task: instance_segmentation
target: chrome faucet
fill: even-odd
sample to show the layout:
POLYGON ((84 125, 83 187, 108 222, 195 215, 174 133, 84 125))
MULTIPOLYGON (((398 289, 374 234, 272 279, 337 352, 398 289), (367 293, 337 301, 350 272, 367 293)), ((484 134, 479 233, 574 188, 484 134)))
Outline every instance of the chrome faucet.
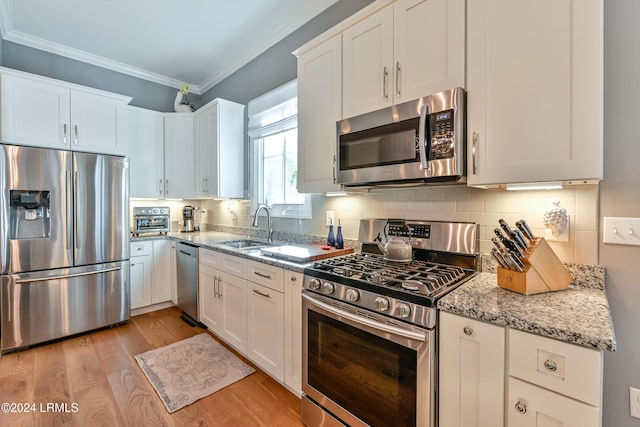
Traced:
POLYGON ((272 241, 272 234, 273 232, 269 208, 264 204, 260 204, 256 210, 254 216, 254 218, 252 224, 253 228, 258 226, 258 215, 260 211, 264 209, 266 211, 267 217, 267 225, 268 229, 267 238, 267 242, 271 243, 272 241))

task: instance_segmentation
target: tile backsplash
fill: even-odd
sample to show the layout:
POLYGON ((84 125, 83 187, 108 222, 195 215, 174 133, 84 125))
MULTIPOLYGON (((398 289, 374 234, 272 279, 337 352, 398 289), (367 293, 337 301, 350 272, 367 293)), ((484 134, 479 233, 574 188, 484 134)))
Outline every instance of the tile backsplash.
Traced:
MULTIPOLYGON (((360 218, 402 218, 420 220, 472 221, 480 224, 480 252, 488 253, 493 245, 490 240, 501 217, 513 226, 518 219, 525 219, 537 235, 545 236, 543 213, 551 198, 557 198, 569 214, 569 242, 548 241, 562 261, 583 264, 598 264, 598 214, 597 209, 598 185, 578 185, 559 190, 521 191, 507 191, 503 189, 479 189, 463 186, 403 189, 384 189, 365 192, 351 193, 346 197, 328 197, 318 194, 312 196, 312 219, 297 219, 273 218, 274 231, 325 236, 328 230, 324 223, 326 210, 334 211, 336 222, 340 219, 345 239, 357 239, 360 218)), ((171 207, 172 222, 181 220, 182 205, 200 206, 202 214, 201 223, 245 227, 250 227, 253 213, 250 202, 246 200, 220 200, 146 201, 132 200, 131 206, 152 205, 167 205, 171 207)), ((265 228, 265 219, 260 217, 260 227, 265 228)))

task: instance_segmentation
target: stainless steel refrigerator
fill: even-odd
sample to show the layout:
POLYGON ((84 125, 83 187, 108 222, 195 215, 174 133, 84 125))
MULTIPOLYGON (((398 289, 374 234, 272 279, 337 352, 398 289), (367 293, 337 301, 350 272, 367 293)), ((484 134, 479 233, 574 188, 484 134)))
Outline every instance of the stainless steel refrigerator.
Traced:
POLYGON ((1 275, 0 306, 0 351, 4 352, 122 322, 130 319, 129 261, 128 160, 122 157, 6 145, 0 145, 0 271, 1 275))

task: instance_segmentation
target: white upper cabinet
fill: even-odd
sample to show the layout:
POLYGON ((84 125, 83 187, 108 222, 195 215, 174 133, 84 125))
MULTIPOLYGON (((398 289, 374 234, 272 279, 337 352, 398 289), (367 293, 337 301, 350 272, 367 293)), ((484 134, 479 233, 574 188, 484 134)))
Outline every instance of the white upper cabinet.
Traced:
POLYGON ((342 115, 342 50, 341 35, 339 34, 299 56, 297 64, 298 78, 298 163, 297 191, 310 193, 340 190, 340 186, 335 183, 335 167, 337 142, 336 141, 336 122, 340 120, 342 115))
POLYGON ((465 79, 465 0, 398 0, 349 27, 343 33, 343 117, 347 118, 459 86, 463 87, 465 79))
POLYGON ((244 192, 244 105, 220 99, 215 99, 197 111, 194 116, 195 124, 195 147, 197 158, 197 197, 204 198, 220 197, 225 198, 243 198, 244 192))
POLYGON ((162 113, 129 106, 127 110, 127 156, 130 160, 130 198, 164 198, 164 118, 162 113))
POLYGON ((603 173, 603 7, 602 0, 540 0, 536 1, 488 0, 472 0, 467 5, 467 31, 468 185, 477 185, 545 181, 565 181, 602 179, 603 173))
POLYGON ((196 165, 194 149, 194 115, 191 113, 170 113, 165 115, 164 122, 164 193, 166 198, 196 198, 196 188, 195 184, 196 174, 196 165))
POLYGON ((39 147, 121 155, 126 155, 126 107, 131 98, 66 83, 24 73, 5 70, 2 73, 2 141, 6 143, 39 147))

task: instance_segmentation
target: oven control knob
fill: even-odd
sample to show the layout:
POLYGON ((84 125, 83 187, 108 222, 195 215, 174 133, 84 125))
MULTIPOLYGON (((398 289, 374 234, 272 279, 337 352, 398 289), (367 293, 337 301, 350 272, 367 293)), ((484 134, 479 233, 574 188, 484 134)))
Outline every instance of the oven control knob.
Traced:
POLYGON ((322 292, 329 295, 333 293, 335 289, 333 283, 328 282, 324 282, 322 285, 322 292))
POLYGON ((383 297, 376 297, 375 300, 376 309, 379 311, 387 311, 389 308, 389 301, 387 298, 383 297))
POLYGON ((405 303, 398 303, 396 306, 396 316, 401 318, 405 318, 409 317, 411 313, 411 309, 409 305, 405 303))
POLYGON ((312 278, 309 282, 308 288, 311 290, 318 290, 320 287, 320 280, 316 278, 312 278))
POLYGON ((358 300, 360 296, 359 291, 355 289, 347 289, 346 294, 346 300, 353 302, 359 301, 358 300))

